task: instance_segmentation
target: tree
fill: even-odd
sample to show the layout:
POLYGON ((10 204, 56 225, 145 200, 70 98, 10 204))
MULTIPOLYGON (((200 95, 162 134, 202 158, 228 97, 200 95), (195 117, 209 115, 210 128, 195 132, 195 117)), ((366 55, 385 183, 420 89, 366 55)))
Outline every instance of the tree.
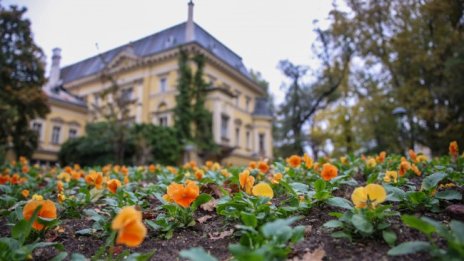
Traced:
MULTIPOLYGON (((350 75, 352 87, 360 94, 359 99, 365 99, 364 93, 369 93, 369 88, 362 86, 364 78, 374 79, 386 100, 376 102, 386 103, 393 97, 394 102, 385 107, 402 107, 407 109, 408 144, 401 144, 402 148, 411 147, 418 143, 430 147, 434 154, 444 153, 450 140, 464 141, 464 118, 463 114, 464 106, 462 102, 464 95, 462 71, 464 67, 463 51, 462 43, 464 39, 464 2, 457 0, 395 1, 366 1, 346 0, 347 12, 340 11, 336 6, 330 13, 333 18, 329 34, 338 34, 342 32, 353 40, 352 47, 358 68, 353 68, 350 75), (366 77, 357 77, 362 70, 366 77)), ((391 136, 397 136, 398 132, 392 132, 391 136)), ((397 138, 396 143, 401 143, 397 138)))
POLYGON ((114 162, 121 165, 125 159, 127 143, 130 136, 128 125, 130 125, 133 120, 130 116, 130 110, 137 101, 132 97, 133 91, 132 89, 123 88, 118 82, 117 77, 117 70, 110 67, 108 62, 100 52, 99 57, 104 66, 104 68, 100 75, 101 84, 103 85, 108 84, 109 86, 99 93, 100 102, 93 104, 93 108, 92 113, 95 120, 105 119, 108 128, 102 131, 109 134, 114 156, 114 162))
POLYGON ((26 13, 26 8, 20 8, 13 6, 6 8, 0 5, 0 119, 0 144, 8 144, 12 142, 16 156, 24 155, 30 158, 37 145, 37 134, 30 129, 29 124, 32 119, 39 118, 44 118, 49 111, 47 103, 47 98, 41 89, 45 81, 43 59, 44 55, 41 49, 34 43, 30 26, 30 21, 22 16, 26 13))
MULTIPOLYGON (((128 135, 124 142, 125 149, 123 159, 119 164, 131 164, 138 163, 142 164, 153 163, 158 163, 168 165, 176 165, 180 157, 181 145, 178 140, 176 130, 168 127, 155 126, 151 124, 135 124, 127 129, 128 135)), ((117 155, 113 153, 114 151, 113 133, 109 131, 111 123, 107 122, 99 122, 86 125, 86 135, 78 138, 67 140, 61 147, 59 154, 59 160, 62 165, 68 165, 74 163, 78 163, 84 166, 88 166, 103 165, 115 162, 117 155)))
POLYGON ((192 71, 189 65, 189 60, 188 53, 184 50, 181 49, 179 53, 178 67, 179 67, 178 73, 179 73, 177 86, 178 94, 175 99, 176 99, 176 106, 174 110, 174 115, 175 127, 178 132, 178 136, 181 142, 181 143, 185 144, 192 139, 191 128, 192 121, 191 96, 192 71))
POLYGON ((318 41, 315 43, 314 48, 321 64, 320 68, 314 72, 317 78, 315 82, 311 83, 303 83, 302 79, 306 74, 308 68, 300 65, 295 65, 286 60, 279 62, 279 68, 291 81, 290 85, 286 88, 285 101, 278 110, 280 142, 279 149, 285 153, 281 156, 287 156, 293 154, 303 154, 305 143, 309 136, 304 134, 304 125, 311 125, 311 120, 313 116, 317 111, 326 107, 337 99, 339 95, 336 91, 342 85, 350 71, 350 65, 352 53, 352 40, 350 36, 343 33, 335 34, 330 33, 330 29, 325 30, 317 29, 318 41))
POLYGON ((176 95, 176 106, 174 110, 175 127, 178 132, 179 139, 184 146, 190 143, 195 145, 199 155, 204 157, 208 157, 217 153, 218 148, 213 139, 212 128, 212 115, 205 107, 208 83, 205 82, 203 70, 205 64, 203 55, 199 54, 190 57, 186 50, 180 49, 179 59, 178 63, 179 69, 179 74, 177 87, 178 91, 178 95, 176 95), (191 67, 192 63, 195 67, 195 73, 191 67))

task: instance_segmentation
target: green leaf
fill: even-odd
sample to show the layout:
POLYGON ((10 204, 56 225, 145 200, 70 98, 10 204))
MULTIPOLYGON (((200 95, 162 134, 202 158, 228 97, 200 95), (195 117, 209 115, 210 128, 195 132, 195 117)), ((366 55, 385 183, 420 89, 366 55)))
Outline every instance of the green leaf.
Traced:
POLYGON ((389 250, 387 254, 393 256, 410 254, 422 251, 424 251, 428 250, 431 246, 429 242, 419 241, 412 241, 408 242, 405 242, 389 250))
POLYGON ((85 261, 88 259, 85 256, 79 253, 73 253, 71 256, 71 261, 85 261))
POLYGON ((456 220, 452 220, 449 225, 451 230, 456 237, 461 243, 462 244, 464 244, 464 223, 456 220))
POLYGON ((382 233, 383 238, 388 245, 393 246, 397 238, 396 234, 392 231, 388 230, 383 230, 382 233))
POLYGON ((29 235, 32 229, 32 225, 37 218, 39 212, 42 207, 40 204, 34 211, 31 217, 28 221, 24 220, 24 219, 19 221, 13 228, 12 231, 12 236, 17 239, 18 239, 21 244, 23 244, 29 235))
POLYGON ((309 186, 305 184, 296 182, 294 182, 289 184, 292 188, 297 194, 306 194, 309 190, 309 186))
POLYGON ((380 173, 376 172, 371 174, 370 174, 366 182, 367 182, 367 184, 375 183, 377 181, 379 174, 380 173))
POLYGON ((249 226, 255 228, 256 228, 257 224, 258 224, 257 219, 255 215, 251 213, 241 212, 241 219, 244 224, 244 225, 249 226))
POLYGON ((373 226, 363 215, 359 214, 354 214, 351 220, 352 223, 358 230, 368 234, 372 234, 373 232, 373 226))
POLYGON ((442 180, 447 176, 445 173, 439 172, 426 177, 423 181, 422 184, 422 188, 426 190, 429 190, 436 187, 438 183, 442 180))
POLYGON ((425 221, 418 218, 414 216, 408 215, 402 215, 401 218, 404 224, 405 224, 410 227, 414 228, 422 232, 423 233, 428 235, 436 231, 436 228, 432 225, 425 221))
POLYGON ((202 194, 197 197, 197 198, 192 204, 191 208, 192 210, 196 210, 199 206, 211 200, 212 198, 212 196, 208 194, 202 194))
POLYGON ((327 203, 328 204, 335 207, 338 207, 350 210, 353 209, 353 206, 351 202, 343 198, 339 197, 334 197, 332 198, 331 198, 326 201, 327 203))
POLYGON ((289 217, 291 218, 283 219, 278 219, 272 222, 269 222, 265 224, 261 227, 261 230, 263 234, 266 238, 270 238, 274 235, 279 233, 281 231, 287 227, 288 227, 294 222, 300 218, 298 217, 289 217))
POLYGON ((342 222, 338 220, 331 220, 323 224, 324 227, 329 228, 337 228, 342 227, 344 226, 342 222))
POLYGON ((403 200, 406 195, 406 194, 402 189, 395 187, 391 185, 384 185, 384 187, 386 190, 388 194, 387 199, 388 201, 399 202, 399 201, 403 200))
POLYGON ((66 252, 61 252, 52 259, 49 261, 61 261, 65 259, 67 257, 68 253, 66 252))
POLYGON ((89 235, 93 233, 94 233, 95 230, 91 228, 84 228, 86 229, 82 229, 75 232, 75 234, 80 235, 89 235))
POLYGON ((203 249, 204 248, 198 247, 200 248, 191 248, 187 250, 183 250, 180 252, 180 256, 184 258, 188 259, 192 261, 218 261, 218 259, 212 256, 203 249))
POLYGON ((350 241, 352 240, 352 236, 349 234, 342 231, 337 231, 339 232, 335 232, 330 235, 334 238, 345 238, 350 240, 350 241))
POLYGON ((29 234, 31 230, 31 222, 27 221, 23 219, 24 220, 21 220, 12 228, 11 233, 12 237, 22 242, 26 239, 29 234))
POLYGON ((326 188, 326 184, 325 181, 321 180, 323 179, 319 179, 314 182, 314 187, 315 191, 321 191, 325 189, 326 188))
POLYGON ((146 253, 134 253, 128 256, 124 259, 122 260, 129 261, 146 261, 150 260, 151 257, 155 254, 156 250, 153 250, 153 251, 146 253))
POLYGON ((461 200, 462 198, 462 194, 455 190, 447 190, 445 191, 441 191, 435 194, 435 198, 447 200, 461 200))

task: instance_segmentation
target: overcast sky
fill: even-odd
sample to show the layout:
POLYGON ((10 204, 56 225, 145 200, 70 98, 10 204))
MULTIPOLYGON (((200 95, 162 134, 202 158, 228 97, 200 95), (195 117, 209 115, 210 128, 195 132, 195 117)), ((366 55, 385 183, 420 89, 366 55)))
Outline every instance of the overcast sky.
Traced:
MULTIPOLYGON (((241 56, 246 66, 262 73, 264 78, 270 82, 271 88, 278 102, 282 101, 282 93, 280 87, 285 78, 277 68, 278 60, 288 59, 297 64, 315 65, 311 50, 311 45, 315 38, 313 20, 318 19, 323 25, 331 8, 332 1, 324 0, 195 0, 194 20, 217 39, 241 56)), ((49 63, 52 48, 59 46, 62 50, 62 66, 74 63, 97 54, 96 42, 102 52, 141 38, 187 20, 187 0, 124 0, 0 0, 5 5, 15 4, 28 7, 27 17, 31 20, 35 41, 44 51, 47 56, 47 63, 49 63)))

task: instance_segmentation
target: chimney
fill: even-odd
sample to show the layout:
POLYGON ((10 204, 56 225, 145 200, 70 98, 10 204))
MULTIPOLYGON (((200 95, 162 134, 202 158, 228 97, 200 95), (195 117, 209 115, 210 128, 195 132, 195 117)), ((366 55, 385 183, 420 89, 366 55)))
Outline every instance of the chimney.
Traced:
POLYGON ((53 55, 52 56, 52 61, 49 78, 48 83, 47 85, 50 87, 55 87, 58 83, 60 79, 60 67, 61 53, 61 49, 59 48, 54 48, 52 51, 53 55))
POLYGON ((186 42, 190 42, 194 40, 194 30, 193 11, 194 5, 192 1, 193 0, 190 0, 189 4, 188 2, 188 17, 186 27, 186 42))

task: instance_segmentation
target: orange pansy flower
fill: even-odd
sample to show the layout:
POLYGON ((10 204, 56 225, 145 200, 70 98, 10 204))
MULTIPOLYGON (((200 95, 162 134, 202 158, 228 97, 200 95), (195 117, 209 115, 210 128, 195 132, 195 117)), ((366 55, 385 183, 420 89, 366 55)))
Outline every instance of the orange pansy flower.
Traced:
MULTIPOLYGON (((24 206, 23 211, 23 215, 24 219, 29 221, 31 219, 34 212, 40 205, 42 207, 41 208, 38 213, 38 217, 49 219, 56 219, 57 215, 56 211, 56 207, 54 203, 52 201, 48 200, 31 200, 24 206)), ((35 229, 36 230, 42 230, 44 227, 44 225, 40 224, 36 219, 31 227, 35 229)))
POLYGON ((383 163, 386 157, 386 153, 387 152, 383 151, 381 152, 380 152, 378 156, 376 158, 377 163, 383 163))
POLYGON ((269 171, 269 166, 266 162, 262 161, 261 160, 258 164, 258 168, 261 172, 265 174, 266 173, 269 171))
POLYGON ((98 189, 102 189, 103 177, 101 172, 99 172, 91 171, 85 178, 85 180, 87 184, 95 186, 98 189))
POLYGON ((153 164, 152 164, 150 165, 149 166, 149 172, 153 172, 151 173, 155 172, 156 168, 157 167, 153 164))
POLYGON ((400 176, 404 176, 409 169, 411 168, 411 164, 407 161, 406 160, 402 160, 400 164, 398 173, 400 176))
POLYGON ((64 170, 66 173, 71 174, 72 170, 73 169, 69 166, 66 166, 64 170))
POLYGON ((251 161, 250 163, 249 161, 249 166, 247 166, 251 169, 255 169, 257 167, 257 163, 255 161, 251 161))
POLYGON ((62 181, 57 181, 57 185, 56 183, 58 193, 59 193, 63 192, 64 188, 64 186, 62 181))
POLYGON ((197 180, 201 180, 203 178, 204 174, 203 170, 199 169, 196 169, 195 172, 195 178, 196 176, 197 180))
POLYGON ((27 198, 28 197, 30 193, 29 190, 25 189, 24 190, 23 189, 21 193, 23 197, 27 198))
POLYGON ((409 149, 408 153, 411 160, 415 162, 417 161, 417 154, 413 151, 415 150, 409 149))
POLYGON ((181 184, 178 184, 174 182, 170 184, 167 188, 167 193, 170 198, 176 203, 181 206, 185 208, 189 207, 194 200, 199 196, 199 188, 196 184, 195 182, 188 180, 185 186, 181 184))
POLYGON ((321 171, 321 176, 323 180, 328 181, 338 176, 338 171, 337 167, 329 163, 325 163, 323 166, 322 173, 321 171))
POLYGON ((8 175, 0 175, 0 184, 4 184, 10 181, 10 176, 8 175))
POLYGON ((143 241, 148 231, 142 221, 142 213, 137 210, 133 206, 129 206, 121 209, 121 210, 113 220, 112 223, 112 229, 118 231, 118 235, 116 241, 117 244, 123 244, 129 247, 136 247, 140 245, 143 241))
POLYGON ((282 173, 277 173, 275 174, 274 174, 272 179, 271 182, 271 183, 276 184, 280 183, 280 180, 281 182, 283 176, 282 173))
POLYGON ((10 179, 10 183, 13 184, 21 184, 25 182, 26 180, 25 178, 21 178, 21 176, 20 175, 16 173, 16 174, 13 175, 10 179))
POLYGON ((129 171, 127 167, 126 166, 122 166, 120 170, 123 175, 126 176, 129 174, 129 171))
POLYGON ((114 194, 114 192, 115 194, 117 190, 120 186, 121 188, 121 182, 117 179, 112 179, 108 181, 107 182, 107 188, 110 192, 114 194))
POLYGON ((411 165, 411 169, 417 176, 421 176, 421 172, 418 167, 414 164, 411 165))
POLYGON ((292 155, 292 156, 286 159, 287 164, 292 167, 295 168, 299 167, 301 164, 302 160, 300 156, 296 155, 292 155))
POLYGON ((244 170, 243 172, 239 174, 239 180, 241 188, 245 190, 247 194, 251 194, 251 191, 255 181, 255 179, 252 175, 251 177, 249 170, 244 170))
POLYGON ((313 164, 313 159, 305 153, 303 157, 303 160, 305 164, 306 168, 308 168, 308 169, 312 168, 313 164))
POLYGON ((453 158, 457 158, 459 151, 458 145, 457 141, 452 141, 451 143, 450 141, 449 148, 449 153, 453 158))

